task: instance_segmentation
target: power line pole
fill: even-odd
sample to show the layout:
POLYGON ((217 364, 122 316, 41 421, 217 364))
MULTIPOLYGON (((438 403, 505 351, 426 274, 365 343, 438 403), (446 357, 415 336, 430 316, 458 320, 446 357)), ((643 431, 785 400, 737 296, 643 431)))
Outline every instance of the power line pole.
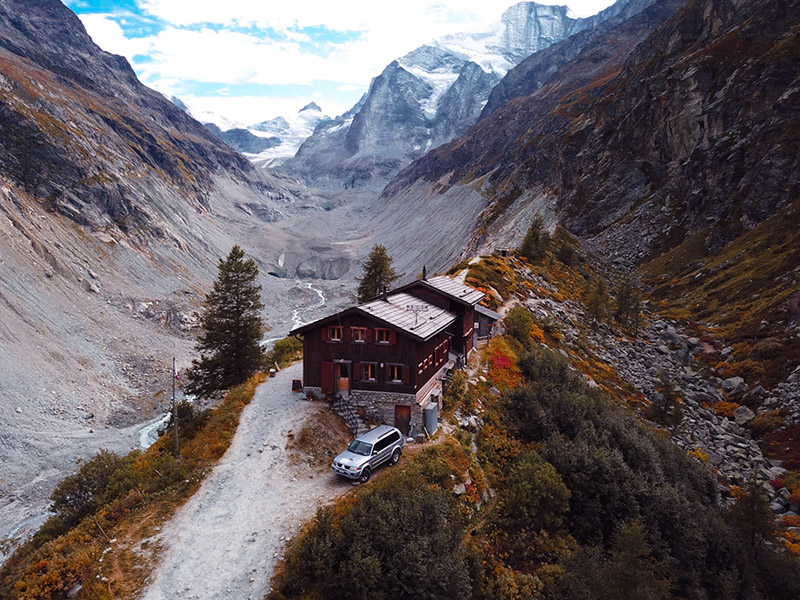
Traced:
POLYGON ((173 453, 175 458, 179 458, 178 431, 178 418, 176 400, 176 392, 175 390, 177 377, 176 362, 175 358, 173 356, 172 385, 172 408, 173 418, 174 440, 174 449, 173 453))

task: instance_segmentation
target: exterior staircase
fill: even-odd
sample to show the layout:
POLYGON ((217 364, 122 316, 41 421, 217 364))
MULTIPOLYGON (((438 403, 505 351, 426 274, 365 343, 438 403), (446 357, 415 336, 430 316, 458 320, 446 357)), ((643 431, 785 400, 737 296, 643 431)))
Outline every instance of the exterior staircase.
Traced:
POLYGON ((361 418, 350 400, 349 392, 337 392, 331 399, 331 407, 343 418, 350 429, 355 438, 369 430, 361 418))

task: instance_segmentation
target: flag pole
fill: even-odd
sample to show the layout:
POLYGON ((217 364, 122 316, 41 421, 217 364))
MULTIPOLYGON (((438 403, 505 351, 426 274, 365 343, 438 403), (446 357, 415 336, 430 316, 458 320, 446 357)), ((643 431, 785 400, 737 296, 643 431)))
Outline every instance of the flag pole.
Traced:
POLYGON ((172 407, 173 417, 174 439, 174 451, 173 451, 175 458, 179 458, 178 431, 178 418, 176 402, 175 383, 177 378, 176 361, 173 356, 172 385, 172 407))

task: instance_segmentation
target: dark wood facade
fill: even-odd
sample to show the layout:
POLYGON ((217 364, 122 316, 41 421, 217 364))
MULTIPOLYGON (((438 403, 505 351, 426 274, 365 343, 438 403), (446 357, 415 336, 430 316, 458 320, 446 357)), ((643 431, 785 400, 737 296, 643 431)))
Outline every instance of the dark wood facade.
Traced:
POLYGON ((443 330, 424 341, 417 340, 400 329, 373 319, 354 310, 350 310, 320 321, 302 333, 304 346, 303 376, 305 386, 319 388, 326 394, 352 390, 374 391, 413 395, 422 390, 447 362, 451 336, 447 330, 443 330))

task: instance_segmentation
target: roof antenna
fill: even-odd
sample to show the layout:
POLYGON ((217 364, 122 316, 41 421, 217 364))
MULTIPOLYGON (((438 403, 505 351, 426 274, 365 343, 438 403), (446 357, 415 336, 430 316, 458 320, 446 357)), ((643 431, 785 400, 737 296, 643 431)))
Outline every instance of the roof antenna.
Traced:
POLYGON ((427 271, 426 266, 423 266, 422 275, 422 280, 426 280, 427 278, 427 271))

